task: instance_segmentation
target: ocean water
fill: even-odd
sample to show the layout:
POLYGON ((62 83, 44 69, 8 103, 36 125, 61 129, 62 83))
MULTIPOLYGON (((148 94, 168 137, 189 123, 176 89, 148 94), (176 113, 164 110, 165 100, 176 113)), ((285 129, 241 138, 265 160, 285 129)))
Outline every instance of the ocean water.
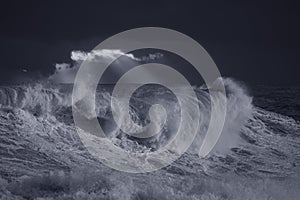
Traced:
MULTIPOLYGON (((132 174, 111 169, 90 155, 78 136, 73 120, 71 94, 73 88, 69 85, 54 85, 41 83, 13 86, 0 86, 0 199, 118 199, 122 200, 155 199, 159 200, 170 199, 197 199, 210 200, 233 199, 258 199, 296 200, 300 197, 300 88, 294 87, 287 88, 259 86, 248 89, 230 79, 225 79, 228 106, 225 125, 220 139, 211 153, 203 158, 199 156, 199 149, 210 118, 210 100, 209 95, 205 87, 194 87, 198 98, 197 103, 201 112, 201 119, 198 134, 190 148, 177 161, 166 167, 153 172, 132 174)), ((147 114, 151 105, 158 103, 165 107, 168 117, 163 133, 149 139, 138 139, 124 134, 114 123, 110 106, 112 85, 103 85, 98 88, 96 98, 96 108, 97 118, 104 130, 108 141, 126 151, 143 153, 150 151, 155 151, 166 144, 173 137, 173 133, 178 127, 180 116, 180 109, 176 97, 167 89, 163 87, 148 85, 137 90, 130 101, 130 113, 135 122, 142 125, 149 123, 149 118, 147 114)), ((195 123, 191 117, 190 123, 195 123)), ((118 159, 116 156, 108 159, 118 159)))

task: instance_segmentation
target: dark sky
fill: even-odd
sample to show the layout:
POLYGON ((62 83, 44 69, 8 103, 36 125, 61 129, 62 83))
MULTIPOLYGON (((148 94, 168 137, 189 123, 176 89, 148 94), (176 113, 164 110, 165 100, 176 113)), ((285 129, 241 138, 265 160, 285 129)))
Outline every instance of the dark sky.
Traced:
POLYGON ((125 30, 139 27, 152 26, 171 28, 186 34, 198 41, 210 54, 219 68, 223 76, 234 77, 247 83, 252 84, 279 85, 300 85, 300 68, 299 64, 300 46, 300 1, 216 1, 212 0, 200 1, 144 1, 85 1, 81 0, 63 1, 28 1, 11 1, 1 3, 0 18, 1 25, 0 32, 0 43, 1 67, 0 80, 4 83, 24 79, 28 76, 35 77, 46 76, 54 72, 54 63, 70 62, 70 51, 75 50, 90 50, 103 40, 112 35, 125 30), (22 72, 25 68, 28 72, 22 72))

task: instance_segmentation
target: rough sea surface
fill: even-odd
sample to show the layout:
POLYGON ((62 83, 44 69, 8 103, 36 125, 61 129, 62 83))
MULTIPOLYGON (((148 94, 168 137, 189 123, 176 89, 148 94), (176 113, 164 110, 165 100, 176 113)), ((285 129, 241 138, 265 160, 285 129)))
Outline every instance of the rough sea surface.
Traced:
MULTIPOLYGON (((159 200, 170 199, 188 199, 219 200, 223 199, 276 200, 299 200, 300 191, 300 88, 269 87, 263 86, 255 87, 248 90, 228 78, 225 82, 227 94, 227 116, 222 136, 211 154, 204 158, 200 158, 198 154, 201 143, 201 137, 197 138, 188 151, 168 167, 149 173, 133 174, 117 171, 106 166, 91 156, 80 140, 72 118, 71 95, 71 87, 66 85, 33 84, 14 86, 0 86, 0 199, 115 199, 122 200, 155 199, 159 200)), ((149 105, 159 102, 166 108, 170 117, 163 134, 149 140, 138 140, 128 136, 115 128, 110 109, 110 96, 111 86, 99 86, 96 102, 97 118, 106 131, 107 137, 112 141, 112 145, 116 145, 125 150, 139 152, 154 151, 165 144, 172 136, 172 130, 177 128, 178 118, 178 103, 173 95, 167 89, 154 86, 146 86, 138 90, 132 100, 132 115, 136 122, 142 124, 147 124, 149 120, 147 116, 149 105)), ((210 116, 210 100, 207 91, 204 87, 195 88, 202 117, 199 136, 205 132, 210 116)))

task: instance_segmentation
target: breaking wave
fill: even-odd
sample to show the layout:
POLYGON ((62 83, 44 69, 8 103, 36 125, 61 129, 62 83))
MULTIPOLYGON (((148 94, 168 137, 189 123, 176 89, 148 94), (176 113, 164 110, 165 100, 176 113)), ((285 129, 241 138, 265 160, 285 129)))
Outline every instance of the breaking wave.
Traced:
MULTIPOLYGON (((103 127, 107 136, 111 138, 120 138, 124 141, 119 141, 124 147, 124 143, 128 142, 145 145, 149 148, 153 149, 157 149, 168 141, 176 130, 180 121, 180 106, 176 97, 166 88, 155 85, 147 85, 149 86, 139 88, 131 98, 130 111, 131 116, 136 124, 146 125, 150 120, 148 114, 150 106, 156 103, 162 104, 167 111, 168 119, 162 133, 149 139, 142 140, 138 140, 123 133, 115 124, 111 109, 111 91, 107 88, 98 88, 96 106, 78 104, 81 102, 75 102, 75 105, 84 106, 84 110, 90 110, 95 108, 97 116, 89 115, 89 112, 84 113, 87 121, 96 116, 103 127)), ((68 124, 72 124, 71 101, 71 87, 67 85, 46 86, 42 84, 36 84, 27 86, 5 87, 0 88, 0 104, 2 109, 20 109, 31 114, 36 117, 50 118, 54 118, 61 122, 68 124)), ((230 79, 225 79, 225 83, 227 92, 227 116, 221 137, 214 151, 224 151, 233 147, 238 143, 240 138, 238 133, 252 113, 251 97, 249 97, 245 91, 230 79)), ((211 107, 211 100, 208 91, 204 89, 195 88, 198 100, 186 98, 185 100, 198 104, 201 114, 201 120, 197 137, 191 149, 198 151, 210 121, 211 107)), ((198 123, 191 117, 189 123, 185 125, 187 131, 191 123, 198 123)), ((221 93, 213 101, 217 106, 219 98, 224 98, 221 93)), ((118 116, 124 114, 123 108, 119 108, 118 116)), ((185 89, 178 87, 179 91, 185 89)), ((128 130, 135 127, 127 127, 128 130)), ((121 119, 126 120, 125 118, 120 117, 121 119)))

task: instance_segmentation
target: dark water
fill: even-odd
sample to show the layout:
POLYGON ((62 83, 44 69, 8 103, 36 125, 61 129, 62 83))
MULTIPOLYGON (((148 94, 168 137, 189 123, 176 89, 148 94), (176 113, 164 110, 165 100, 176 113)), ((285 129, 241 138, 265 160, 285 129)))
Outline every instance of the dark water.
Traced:
POLYGON ((291 117, 296 120, 300 121, 300 87, 273 87, 261 86, 257 86, 252 89, 252 92, 255 98, 254 99, 253 103, 259 107, 263 108, 263 109, 281 114, 287 116, 291 117))

